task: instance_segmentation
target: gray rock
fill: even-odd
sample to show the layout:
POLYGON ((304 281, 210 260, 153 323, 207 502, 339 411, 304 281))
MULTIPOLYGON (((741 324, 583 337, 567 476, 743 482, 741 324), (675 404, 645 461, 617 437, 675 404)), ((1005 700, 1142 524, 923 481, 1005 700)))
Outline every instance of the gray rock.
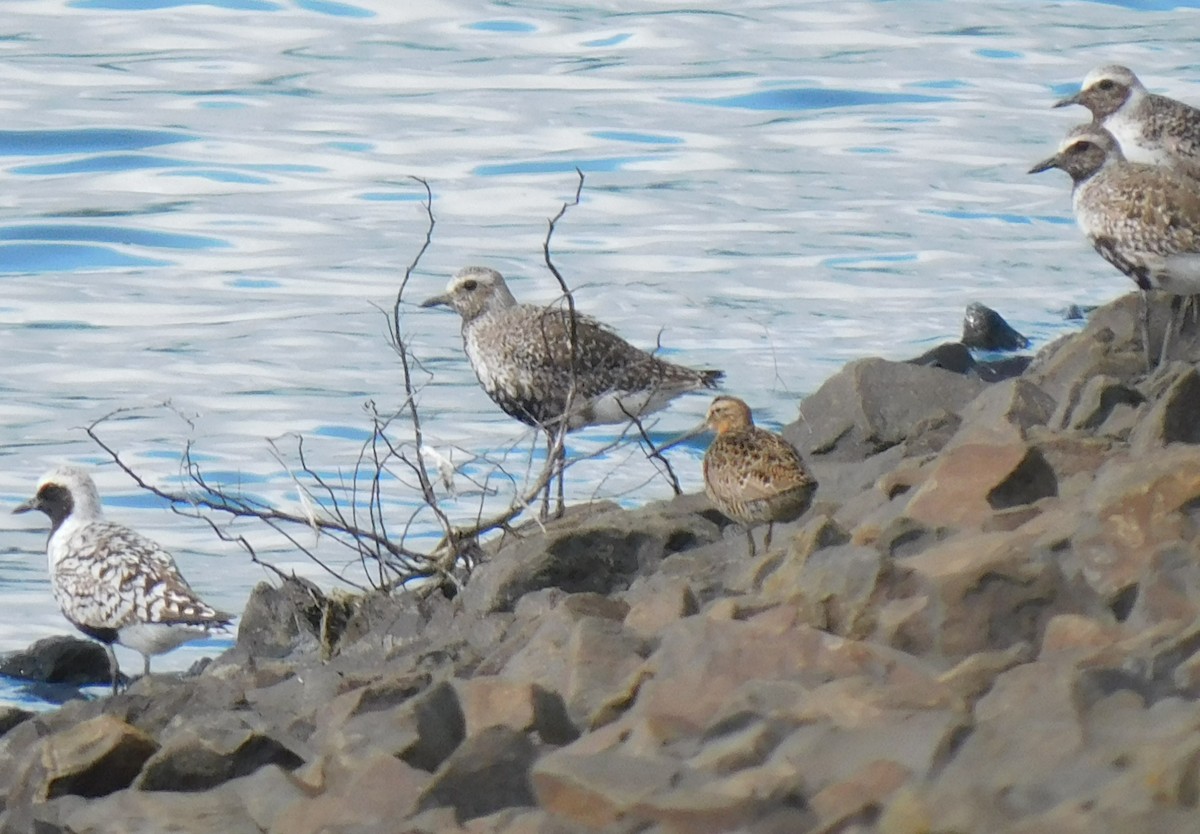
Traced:
POLYGON ((784 428, 783 436, 804 453, 839 460, 860 460, 901 443, 917 425, 927 418, 945 412, 957 412, 986 386, 982 381, 940 369, 870 358, 851 362, 800 404, 800 420, 784 428))
POLYGON ((975 302, 968 305, 964 313, 962 343, 970 348, 987 351, 1012 351, 1029 347, 1030 340, 1011 327, 999 313, 983 304, 975 302))
POLYGON ((538 752, 526 734, 503 726, 495 726, 482 731, 465 742, 439 766, 417 807, 422 810, 443 806, 453 807, 459 822, 484 816, 508 808, 533 806, 535 802, 529 778, 529 769, 538 752))
POLYGON ((628 513, 609 506, 586 514, 579 508, 547 526, 545 534, 528 525, 520 530, 520 536, 505 544, 487 562, 475 569, 464 593, 462 605, 468 610, 481 614, 511 610, 518 598, 543 588, 558 588, 570 593, 590 592, 603 594, 624 589, 640 574, 651 570, 667 555, 719 539, 719 529, 714 522, 691 510, 671 512, 669 506, 628 513))
POLYGON ((1200 376, 1195 367, 1181 363, 1158 369, 1161 375, 1158 386, 1162 393, 1155 392, 1151 394, 1152 405, 1131 434, 1130 443, 1133 448, 1143 450, 1172 443, 1200 444, 1200 376))
POLYGON ((204 791, 236 778, 248 775, 266 765, 275 765, 284 770, 295 770, 304 760, 279 740, 251 728, 231 713, 219 713, 205 721, 192 721, 187 728, 173 734, 145 764, 134 786, 145 791, 204 791))
POLYGON ((107 654, 101 645, 93 641, 58 635, 38 640, 26 649, 6 654, 0 661, 0 674, 25 680, 47 683, 83 686, 108 683, 111 679, 107 654))

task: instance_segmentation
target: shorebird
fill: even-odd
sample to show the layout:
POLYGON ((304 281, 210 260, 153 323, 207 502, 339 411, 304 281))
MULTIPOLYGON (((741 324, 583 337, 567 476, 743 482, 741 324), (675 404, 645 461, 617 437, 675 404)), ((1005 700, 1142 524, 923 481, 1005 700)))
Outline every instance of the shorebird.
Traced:
MULTIPOLYGON (((1077 222, 1097 252, 1135 282, 1142 293, 1142 339, 1150 366, 1148 291, 1161 290, 1173 296, 1173 309, 1182 297, 1200 293, 1200 190, 1194 182, 1160 166, 1126 161, 1111 133, 1094 123, 1073 128, 1062 142, 1056 154, 1030 168, 1030 174, 1058 168, 1069 174, 1073 182, 1073 208, 1077 222)), ((1163 340, 1159 361, 1167 356, 1173 322, 1169 322, 1163 340)))
POLYGON ((144 658, 144 674, 150 674, 150 656, 169 651, 186 642, 208 636, 229 626, 232 618, 202 601, 182 577, 171 555, 157 544, 125 526, 105 520, 102 513, 100 497, 92 478, 81 468, 66 466, 52 470, 39 480, 34 497, 12 510, 16 514, 38 509, 50 518, 51 528, 47 546, 52 592, 64 616, 82 633, 102 643, 108 654, 114 695, 118 690, 120 671, 113 644, 118 643, 138 651, 144 658))
POLYGON ((811 503, 817 484, 794 447, 777 434, 754 425, 751 410, 744 400, 724 395, 715 397, 709 408, 703 424, 687 434, 685 438, 707 431, 715 432, 715 437, 704 455, 703 468, 706 495, 722 513, 745 528, 750 556, 756 555, 753 526, 764 523, 768 525, 763 546, 766 551, 770 548, 774 523, 793 521, 805 512, 811 503))
MULTIPOLYGON (((463 346, 478 380, 491 399, 510 416, 545 433, 550 457, 559 477, 558 514, 562 513, 562 434, 588 426, 631 421, 665 407, 673 398, 687 392, 715 388, 724 372, 716 370, 697 370, 667 362, 628 343, 594 318, 557 306, 541 306, 518 303, 499 272, 486 267, 470 266, 459 270, 450 280, 444 293, 425 300, 421 307, 447 306, 461 315, 463 346)), ((542 513, 547 514, 549 483, 542 513)))
POLYGON ((1200 175, 1200 109, 1168 97, 1148 92, 1133 72, 1126 67, 1118 65, 1108 65, 1094 69, 1085 76, 1080 91, 1057 102, 1054 107, 1062 107, 1077 104, 1086 107, 1092 114, 1094 121, 1109 131, 1117 141, 1126 160, 1133 162, 1160 165, 1179 170, 1191 176, 1200 175))

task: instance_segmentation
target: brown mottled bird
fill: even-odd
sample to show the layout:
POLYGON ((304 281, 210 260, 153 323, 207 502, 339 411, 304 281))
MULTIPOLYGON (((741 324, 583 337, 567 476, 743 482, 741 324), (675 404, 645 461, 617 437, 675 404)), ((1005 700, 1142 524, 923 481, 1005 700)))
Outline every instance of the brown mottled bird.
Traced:
MULTIPOLYGON (((1091 244, 1102 257, 1136 282, 1143 294, 1142 325, 1144 346, 1149 364, 1149 313, 1144 294, 1157 289, 1179 298, 1200 293, 1200 188, 1197 183, 1165 167, 1126 161, 1112 134, 1094 123, 1073 128, 1062 142, 1057 153, 1031 168, 1030 174, 1058 168, 1069 174, 1073 182, 1073 207, 1076 220, 1091 244)), ((1169 324, 1161 349, 1161 358, 1166 358, 1172 329, 1169 324)))
MULTIPOLYGON (((448 306, 461 316, 464 347, 475 374, 489 397, 508 415, 547 434, 548 447, 553 453, 556 435, 564 426, 569 431, 596 424, 621 423, 655 412, 683 393, 716 387, 724 372, 717 370, 696 370, 666 361, 636 347, 593 318, 560 306, 542 306, 518 303, 500 273, 490 268, 474 266, 461 269, 450 281, 444 293, 424 301, 421 307, 448 306)), ((560 470, 559 512, 562 507, 560 470)))
POLYGON ((1086 107, 1092 114, 1095 123, 1104 127, 1114 136, 1125 158, 1132 162, 1165 166, 1193 176, 1200 174, 1200 109, 1168 97, 1148 92, 1133 72, 1125 66, 1107 65, 1094 69, 1085 76, 1079 92, 1056 103, 1055 108, 1076 104, 1086 107))
POLYGON ((808 510, 818 483, 805 466, 798 452, 779 435, 754 425, 750 408, 743 400, 729 396, 717 396, 709 407, 704 425, 717 434, 704 456, 703 467, 706 493, 721 512, 745 527, 751 556, 756 553, 752 526, 766 522, 768 527, 764 541, 764 549, 770 549, 774 521, 791 522, 808 510))

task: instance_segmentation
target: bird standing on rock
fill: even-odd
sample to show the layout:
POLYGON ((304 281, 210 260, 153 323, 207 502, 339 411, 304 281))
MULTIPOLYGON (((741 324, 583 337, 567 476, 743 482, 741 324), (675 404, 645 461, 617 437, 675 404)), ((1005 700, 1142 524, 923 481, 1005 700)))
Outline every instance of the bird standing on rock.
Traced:
POLYGON ((540 306, 518 303, 498 271, 473 265, 456 272, 443 294, 425 300, 421 307, 448 306, 461 316, 464 348, 476 376, 489 397, 508 415, 547 434, 548 448, 553 454, 557 445, 559 488, 558 512, 562 514, 562 450, 555 437, 560 433, 592 425, 626 422, 661 409, 682 393, 716 387, 724 372, 716 370, 696 370, 665 361, 630 344, 595 319, 559 306, 540 306))
POLYGON ((232 618, 202 601, 182 577, 171 555, 158 545, 129 528, 103 519, 99 494, 91 477, 82 469, 66 466, 49 471, 38 483, 34 497, 12 510, 16 514, 38 509, 50 518, 51 530, 47 545, 52 592, 64 616, 81 632, 103 644, 108 654, 114 695, 118 689, 120 670, 112 644, 119 643, 143 654, 145 675, 150 673, 150 656, 169 651, 186 642, 207 637, 228 627, 232 618))
MULTIPOLYGON (((1160 166, 1126 161, 1112 134, 1094 123, 1071 129, 1056 154, 1030 168, 1030 174, 1058 168, 1069 174, 1073 182, 1073 208, 1077 222, 1097 252, 1135 282, 1143 294, 1142 313, 1142 336, 1149 366, 1150 361, 1148 291, 1161 290, 1179 299, 1200 292, 1200 187, 1191 180, 1160 166)), ((1160 360, 1167 358, 1172 327, 1169 322, 1161 347, 1160 360)))
POLYGON ((768 526, 764 541, 764 549, 770 549, 774 522, 791 522, 808 510, 818 483, 807 469, 796 449, 779 435, 754 425, 750 408, 743 400, 729 396, 717 396, 709 407, 703 427, 715 432, 716 436, 705 453, 703 467, 706 494, 722 513, 746 528, 750 557, 756 553, 752 526, 766 522, 768 526))
POLYGON ((1118 65, 1108 65, 1094 69, 1085 76, 1079 92, 1058 101, 1054 106, 1061 107, 1077 104, 1086 107, 1092 114, 1095 123, 1107 129, 1117 141, 1126 161, 1164 166, 1195 176, 1200 173, 1200 109, 1168 97, 1148 92, 1133 72, 1126 67, 1118 65))

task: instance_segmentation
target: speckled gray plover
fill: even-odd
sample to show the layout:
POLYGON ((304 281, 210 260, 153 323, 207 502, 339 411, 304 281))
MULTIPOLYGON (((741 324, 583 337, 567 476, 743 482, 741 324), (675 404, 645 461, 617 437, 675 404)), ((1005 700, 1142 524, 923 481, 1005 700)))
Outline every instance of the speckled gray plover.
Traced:
POLYGON ((809 472, 796 449, 779 435, 754 425, 750 408, 743 400, 729 396, 718 396, 711 402, 704 425, 717 434, 702 459, 706 494, 723 514, 745 527, 750 556, 756 555, 753 526, 764 523, 768 525, 763 548, 769 551, 774 523, 793 521, 809 508, 818 482, 809 472))
POLYGON ((1057 102, 1055 108, 1076 104, 1084 106, 1092 113, 1094 121, 1108 130, 1117 141, 1126 161, 1159 165, 1176 169, 1193 176, 1200 174, 1200 109, 1168 97, 1148 92, 1133 72, 1126 67, 1118 65, 1108 65, 1094 69, 1085 76, 1080 91, 1057 102))
MULTIPOLYGON (((1126 161, 1111 134, 1094 122, 1071 129, 1056 154, 1032 167, 1030 174, 1058 168, 1069 174, 1073 182, 1073 208, 1078 224, 1097 252, 1134 281, 1143 293, 1142 323, 1144 347, 1150 364, 1148 308, 1145 293, 1158 289, 1178 298, 1200 292, 1200 191, 1192 181, 1160 166, 1126 161)), ((1171 326, 1167 328, 1160 353, 1167 356, 1171 326)))
POLYGON ((109 656, 113 693, 117 691, 121 672, 112 644, 119 643, 143 654, 145 675, 150 673, 150 656, 172 650, 181 644, 217 633, 230 626, 231 617, 213 608, 198 597, 179 572, 172 556, 158 545, 129 528, 104 519, 99 494, 91 477, 82 469, 66 466, 49 471, 37 484, 35 497, 13 509, 14 514, 37 509, 47 515, 52 523, 47 546, 52 592, 64 616, 81 632, 103 644, 109 656))
MULTIPOLYGON (((668 362, 630 344, 595 319, 577 312, 574 319, 574 351, 572 347, 572 323, 568 308, 557 306, 541 306, 518 303, 498 271, 473 265, 456 272, 443 294, 425 300, 421 307, 446 306, 461 314, 463 346, 478 380, 491 399, 509 416, 545 432, 550 450, 554 451, 556 433, 599 424, 622 423, 658 410, 682 393, 715 387, 724 373, 716 370, 696 370, 668 362)), ((561 470, 559 474, 561 512, 561 470)))

